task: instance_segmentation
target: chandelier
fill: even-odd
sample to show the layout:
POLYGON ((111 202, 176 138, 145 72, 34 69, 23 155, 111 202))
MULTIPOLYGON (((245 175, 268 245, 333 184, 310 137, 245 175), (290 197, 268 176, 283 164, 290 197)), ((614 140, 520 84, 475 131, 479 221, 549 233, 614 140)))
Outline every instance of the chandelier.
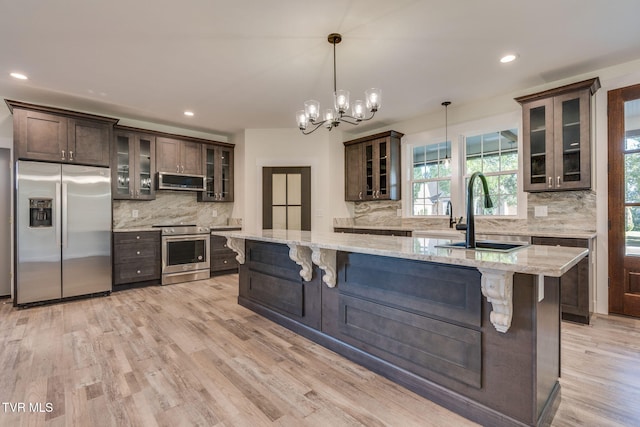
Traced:
POLYGON ((363 121, 367 121, 373 118, 376 111, 381 107, 381 93, 380 89, 372 88, 365 91, 365 97, 366 101, 356 100, 353 104, 349 115, 350 104, 349 99, 349 91, 345 90, 337 90, 336 81, 336 44, 340 43, 342 39, 341 35, 337 33, 332 33, 328 35, 328 42, 333 45, 333 62, 334 102, 334 108, 327 108, 320 120, 320 103, 315 100, 309 100, 304 103, 304 110, 299 110, 296 114, 296 118, 299 128, 304 135, 310 134, 322 126, 326 127, 329 130, 343 122, 356 125, 363 121), (366 117, 368 111, 372 116, 366 117))

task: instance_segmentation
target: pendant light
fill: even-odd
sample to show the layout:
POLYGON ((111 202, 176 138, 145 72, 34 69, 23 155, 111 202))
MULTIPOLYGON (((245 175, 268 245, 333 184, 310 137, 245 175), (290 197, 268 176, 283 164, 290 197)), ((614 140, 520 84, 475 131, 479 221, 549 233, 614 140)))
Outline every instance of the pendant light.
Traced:
POLYGON ((445 167, 449 167, 450 163, 449 152, 448 131, 448 106, 452 103, 449 101, 444 101, 441 105, 445 107, 445 143, 446 151, 445 158, 443 164, 445 167))
POLYGON ((328 35, 327 41, 333 46, 333 86, 334 108, 327 109, 322 117, 320 115, 320 103, 315 100, 309 100, 304 103, 304 110, 299 110, 296 114, 296 120, 299 128, 304 135, 308 135, 323 126, 329 130, 343 122, 353 125, 357 125, 364 121, 371 120, 381 105, 381 90, 376 88, 372 88, 365 91, 365 101, 358 100, 353 103, 350 115, 349 110, 350 106, 349 101, 350 92, 346 90, 338 90, 336 82, 336 44, 340 43, 342 39, 342 35, 337 33, 332 33, 328 35), (371 116, 366 117, 367 113, 371 113, 371 116), (311 126, 310 130, 306 129, 311 126))

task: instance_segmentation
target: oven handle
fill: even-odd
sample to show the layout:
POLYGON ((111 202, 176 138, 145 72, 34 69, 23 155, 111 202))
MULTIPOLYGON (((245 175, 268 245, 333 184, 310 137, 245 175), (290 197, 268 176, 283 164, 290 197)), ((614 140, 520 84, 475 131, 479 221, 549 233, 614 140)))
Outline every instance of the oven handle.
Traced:
POLYGON ((162 236, 162 241, 165 242, 190 241, 199 240, 207 241, 206 240, 210 239, 209 235, 184 235, 180 236, 162 236))

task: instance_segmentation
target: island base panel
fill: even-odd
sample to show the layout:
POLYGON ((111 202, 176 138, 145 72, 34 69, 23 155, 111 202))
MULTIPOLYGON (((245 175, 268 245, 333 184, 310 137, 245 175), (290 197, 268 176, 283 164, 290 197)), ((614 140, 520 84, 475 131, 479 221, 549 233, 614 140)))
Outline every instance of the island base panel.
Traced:
POLYGON ((321 270, 314 266, 312 281, 306 282, 299 277, 300 267, 288 257, 288 246, 246 240, 247 263, 240 266, 240 304, 453 411, 484 425, 501 426, 535 426, 549 424, 559 401, 559 371, 560 297, 556 279, 545 280, 543 300, 538 302, 538 276, 519 274, 514 275, 514 314, 510 331, 506 333, 497 332, 489 320, 491 304, 468 288, 456 283, 455 274, 442 274, 460 268, 459 277, 468 285, 480 287, 480 277, 475 269, 386 257, 338 252, 338 284, 334 289, 321 283, 321 270), (474 306, 473 312, 481 313, 480 323, 476 326, 475 315, 454 316, 460 306, 474 306), (456 296, 440 295, 445 282, 453 283, 456 296), (392 271, 397 272, 396 287, 376 278, 387 278, 392 271), (436 306, 438 298, 450 301, 451 311, 436 306), (366 265, 373 271, 369 278, 355 272, 366 265), (414 296, 404 302, 397 289, 414 296))

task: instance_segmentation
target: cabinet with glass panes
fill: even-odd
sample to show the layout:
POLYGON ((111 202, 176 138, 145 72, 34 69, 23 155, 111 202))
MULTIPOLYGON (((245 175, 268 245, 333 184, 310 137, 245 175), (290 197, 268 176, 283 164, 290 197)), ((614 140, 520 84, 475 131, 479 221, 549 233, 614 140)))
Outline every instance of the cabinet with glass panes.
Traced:
POLYGON ((205 173, 205 192, 198 192, 198 201, 232 202, 234 196, 233 185, 233 158, 234 150, 233 145, 219 144, 203 144, 203 151, 202 155, 203 161, 203 169, 205 173))
POLYGON ((113 145, 112 180, 112 199, 125 199, 148 200, 156 199, 153 180, 155 173, 155 136, 133 131, 124 127, 115 126, 115 141, 113 145))
POLYGON ((515 98, 522 105, 523 117, 523 150, 524 190, 529 192, 591 189, 591 97, 600 87, 599 77, 588 80, 537 93, 515 98))
POLYGON ((400 200, 401 195, 400 186, 400 142, 403 134, 395 131, 389 131, 345 142, 345 201, 380 200, 400 200))

